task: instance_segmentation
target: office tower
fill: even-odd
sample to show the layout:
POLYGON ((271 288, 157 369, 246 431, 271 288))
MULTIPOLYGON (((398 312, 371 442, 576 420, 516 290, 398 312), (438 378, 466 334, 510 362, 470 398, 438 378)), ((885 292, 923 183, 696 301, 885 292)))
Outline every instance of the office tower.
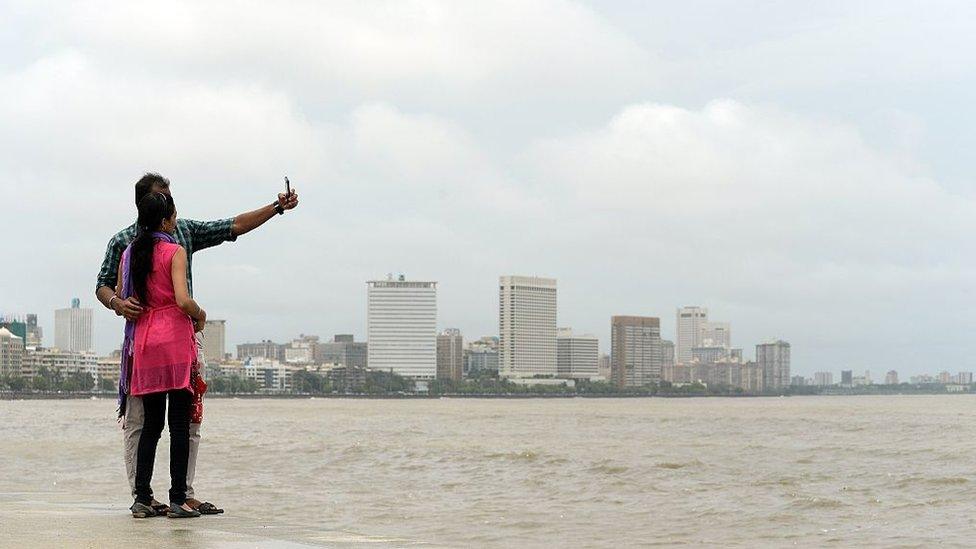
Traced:
POLYGON ((237 360, 244 360, 250 358, 263 358, 282 361, 284 360, 284 346, 269 340, 264 340, 257 343, 245 343, 236 345, 236 356, 237 360))
POLYGON ((42 328, 38 324, 36 314, 26 314, 26 333, 25 346, 30 347, 38 347, 42 346, 43 332, 42 328))
POLYGON ((891 370, 886 373, 885 379, 885 385, 899 385, 898 378, 898 374, 896 370, 891 370))
POLYGON ((814 385, 822 387, 829 386, 833 385, 832 376, 832 372, 816 372, 814 375, 814 385))
POLYGON ((15 335, 5 327, 0 327, 0 376, 21 376, 21 367, 25 352, 23 339, 15 335))
POLYGON ((660 335, 660 320, 656 317, 626 316, 613 316, 611 320, 611 381, 618 387, 637 387, 661 381, 662 367, 662 345, 660 335))
POLYGON ((556 345, 557 291, 555 279, 523 276, 501 276, 499 280, 499 325, 500 329, 499 348, 499 360, 500 376, 508 378, 530 378, 537 375, 552 376, 557 375, 556 360, 556 345))
POLYGON ((702 324, 702 333, 700 347, 719 347, 727 349, 731 347, 730 323, 726 322, 719 322, 707 321, 702 324))
POLYGON ((462 377, 463 367, 463 339, 460 330, 456 329, 445 329, 442 333, 437 336, 436 344, 437 350, 437 368, 436 377, 440 380, 460 381, 462 377))
POLYGON ((853 379, 852 370, 841 370, 841 386, 851 387, 853 384, 853 379))
POLYGON ((93 339, 92 335, 93 313, 92 308, 80 308, 80 301, 77 297, 71 300, 71 308, 55 310, 55 347, 63 351, 76 351, 81 352, 93 350, 93 339))
POLYGON ((706 308, 695 306, 686 306, 677 310, 676 327, 676 362, 682 364, 692 362, 692 349, 701 346, 702 342, 703 329, 708 321, 708 312, 706 308))
POLYGON ((207 320, 201 334, 202 352, 206 361, 212 363, 218 363, 224 360, 226 348, 225 345, 225 320, 207 320))
POLYGON ((391 372, 414 379, 434 379, 436 375, 436 318, 437 314, 436 281, 409 281, 401 274, 395 281, 391 274, 386 280, 368 281, 367 310, 368 365, 370 369, 391 372))
POLYGON ((599 375, 599 342, 597 336, 586 334, 575 334, 571 328, 560 328, 557 334, 557 377, 571 379, 593 379, 599 375))
POLYGON ((366 342, 356 342, 352 334, 336 334, 331 342, 317 344, 315 362, 321 364, 339 365, 354 368, 366 368, 368 350, 366 342))
POLYGON ((498 350, 499 342, 499 338, 494 336, 485 336, 476 341, 469 342, 464 354, 464 375, 470 377, 478 377, 482 375, 493 375, 498 373, 499 369, 499 354, 498 350))
POLYGON ((673 341, 661 339, 662 366, 661 381, 674 382, 675 354, 675 345, 673 341))
POLYGON ((756 345, 756 361, 763 370, 764 381, 767 390, 780 390, 790 385, 790 343, 778 340, 770 343, 756 345))

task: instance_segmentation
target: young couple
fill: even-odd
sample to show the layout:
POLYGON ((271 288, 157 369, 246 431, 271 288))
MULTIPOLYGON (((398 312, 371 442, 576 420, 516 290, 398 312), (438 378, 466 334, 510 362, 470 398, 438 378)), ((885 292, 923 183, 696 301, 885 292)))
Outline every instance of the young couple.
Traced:
POLYGON ((198 450, 202 417, 202 396, 207 388, 201 377, 204 360, 195 334, 203 329, 207 314, 192 298, 192 253, 230 241, 260 226, 273 217, 298 206, 298 193, 279 194, 277 202, 232 218, 207 222, 179 219, 168 180, 154 172, 143 176, 135 185, 135 198, 138 214, 137 222, 117 233, 109 242, 98 277, 96 295, 101 303, 126 319, 119 384, 119 414, 122 421, 124 459, 131 492, 135 500, 130 509, 135 518, 165 515, 176 519, 224 512, 213 504, 196 499, 192 486, 198 450), (170 475, 169 506, 154 499, 151 485, 156 448, 166 418, 169 423, 170 445, 170 475))

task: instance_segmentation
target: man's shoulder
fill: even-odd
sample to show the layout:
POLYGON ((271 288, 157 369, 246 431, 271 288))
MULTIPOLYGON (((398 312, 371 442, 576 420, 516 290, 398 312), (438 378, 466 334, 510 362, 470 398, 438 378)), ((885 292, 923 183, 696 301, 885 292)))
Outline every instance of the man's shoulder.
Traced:
POLYGON ((125 247, 136 237, 136 225, 134 224, 122 229, 112 236, 109 241, 110 245, 125 247))

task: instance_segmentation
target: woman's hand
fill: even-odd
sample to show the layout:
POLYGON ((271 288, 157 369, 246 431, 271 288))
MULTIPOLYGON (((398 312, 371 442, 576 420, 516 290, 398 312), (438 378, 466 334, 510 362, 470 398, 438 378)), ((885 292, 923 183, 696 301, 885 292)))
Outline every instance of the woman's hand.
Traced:
POLYGON ((194 318, 194 328, 195 332, 202 332, 205 326, 207 315, 205 310, 198 306, 199 312, 194 318))

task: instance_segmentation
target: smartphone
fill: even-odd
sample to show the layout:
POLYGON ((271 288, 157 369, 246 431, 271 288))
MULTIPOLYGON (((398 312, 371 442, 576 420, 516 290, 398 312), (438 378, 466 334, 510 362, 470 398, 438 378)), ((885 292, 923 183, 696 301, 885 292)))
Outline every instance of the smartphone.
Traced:
POLYGON ((285 176, 286 190, 286 196, 290 196, 291 192, 290 186, 290 182, 287 176, 285 176))

